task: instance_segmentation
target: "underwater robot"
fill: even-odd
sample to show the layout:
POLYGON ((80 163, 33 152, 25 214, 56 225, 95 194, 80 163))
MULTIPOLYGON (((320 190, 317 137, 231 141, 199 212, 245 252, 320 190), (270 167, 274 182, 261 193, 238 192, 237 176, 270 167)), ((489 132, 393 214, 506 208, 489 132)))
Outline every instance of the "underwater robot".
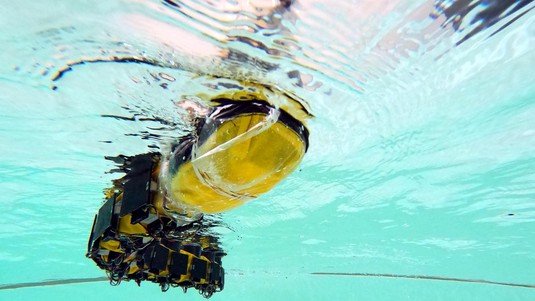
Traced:
POLYGON ((163 153, 150 153, 118 158, 125 176, 115 181, 113 187, 106 192, 106 200, 96 215, 89 240, 87 256, 95 262, 98 267, 106 271, 112 285, 116 285, 123 281, 134 281, 139 285, 143 281, 158 283, 165 292, 169 287, 194 288, 207 298, 224 288, 224 271, 221 258, 226 255, 217 242, 217 238, 202 231, 204 214, 220 213, 241 205, 268 191, 294 171, 303 158, 308 148, 309 133, 304 123, 311 115, 301 103, 288 95, 266 86, 244 83, 244 89, 230 91, 210 98, 209 105, 197 110, 192 121, 193 129, 190 134, 178 139, 163 153))

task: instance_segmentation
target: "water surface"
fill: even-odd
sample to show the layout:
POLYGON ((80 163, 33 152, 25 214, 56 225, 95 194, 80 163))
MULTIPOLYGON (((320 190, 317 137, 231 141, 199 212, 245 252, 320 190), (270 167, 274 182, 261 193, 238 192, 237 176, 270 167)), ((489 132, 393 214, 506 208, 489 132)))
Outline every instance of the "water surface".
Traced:
MULTIPOLYGON (((156 151, 187 129, 175 104, 181 97, 215 89, 213 76, 271 84, 306 101, 315 117, 310 122, 311 148, 297 172, 267 194, 238 209, 215 217, 225 225, 215 230, 228 254, 223 262, 227 272, 226 287, 213 300, 251 299, 364 300, 533 300, 535 289, 485 284, 377 277, 312 275, 316 272, 421 275, 484 280, 517 284, 535 284, 535 80, 535 17, 532 1, 338 1, 298 1, 277 5, 277 1, 117 1, 108 3, 51 1, 3 3, 0 64, 0 132, 2 138, 0 168, 3 213, 1 219, 0 284, 105 276, 91 261, 84 258, 92 217, 101 204, 102 192, 117 175, 107 172, 115 167, 105 156, 156 151)), ((0 290, 0 300, 63 300, 76 295, 89 297, 187 299, 202 298, 192 291, 186 297, 178 290, 161 293, 156 285, 125 283, 113 288, 104 282, 84 284, 0 290)))

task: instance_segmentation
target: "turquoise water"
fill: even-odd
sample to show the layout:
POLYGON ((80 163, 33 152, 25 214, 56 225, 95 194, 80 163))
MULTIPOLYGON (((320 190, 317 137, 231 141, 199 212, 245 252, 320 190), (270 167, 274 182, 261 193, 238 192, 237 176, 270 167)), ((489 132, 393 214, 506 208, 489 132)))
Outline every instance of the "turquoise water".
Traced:
MULTIPOLYGON (((222 261, 227 272, 225 290, 212 296, 212 300, 534 300, 534 288, 475 283, 384 277, 376 274, 412 275, 483 280, 515 284, 535 285, 535 20, 532 1, 515 11, 512 5, 496 18, 480 19, 478 13, 491 11, 493 1, 466 10, 466 14, 449 17, 431 1, 297 1, 288 9, 276 8, 276 1, 173 1, 178 7, 158 1, 124 0, 106 4, 81 1, 2 2, 0 69, 0 151, 0 202, 3 207, 0 231, 0 285, 99 277, 105 274, 84 257, 93 216, 102 203, 103 191, 118 174, 108 173, 115 165, 103 157, 117 154, 132 155, 156 149, 184 132, 185 126, 174 103, 181 97, 209 90, 206 75, 267 83, 306 99, 315 117, 309 122, 311 147, 298 170, 273 190, 247 205, 214 217, 223 224, 215 230, 227 255, 222 261), (88 62, 115 56, 142 58, 155 64, 88 62), (323 276, 316 273, 372 273, 368 276, 323 276), (72 70, 53 80, 70 63, 72 70)), ((203 298, 191 289, 185 296, 179 288, 162 293, 156 284, 123 283, 115 288, 105 282, 0 290, 0 300, 61 300, 87 298, 190 300, 203 298)))

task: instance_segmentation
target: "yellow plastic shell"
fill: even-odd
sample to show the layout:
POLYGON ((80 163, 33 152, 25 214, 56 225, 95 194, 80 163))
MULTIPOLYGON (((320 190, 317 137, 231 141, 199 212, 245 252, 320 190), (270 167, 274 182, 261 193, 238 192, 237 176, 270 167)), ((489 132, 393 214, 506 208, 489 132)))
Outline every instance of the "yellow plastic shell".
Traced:
MULTIPOLYGON (((172 200, 178 200, 194 207, 205 213, 215 213, 229 210, 268 191, 295 170, 305 154, 305 143, 299 135, 281 122, 276 122, 268 128, 248 139, 232 143, 233 139, 248 132, 265 118, 265 114, 248 114, 239 116, 224 123, 197 149, 197 159, 183 164, 172 178, 168 193, 172 200), (232 142, 224 148, 214 151, 217 147, 232 142)), ((181 208, 179 204, 174 208, 172 203, 167 205, 168 209, 177 210, 181 208)))

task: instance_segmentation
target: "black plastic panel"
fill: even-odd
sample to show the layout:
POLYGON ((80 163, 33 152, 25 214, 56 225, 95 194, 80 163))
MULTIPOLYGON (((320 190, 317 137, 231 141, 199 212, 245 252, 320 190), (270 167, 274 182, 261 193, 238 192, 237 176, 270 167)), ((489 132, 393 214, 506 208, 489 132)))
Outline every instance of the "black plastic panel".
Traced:
POLYGON ((124 184, 124 190, 121 208, 120 212, 120 216, 122 217, 146 206, 150 203, 150 191, 151 171, 149 170, 144 173, 128 179, 124 184))
POLYGON ((169 268, 170 274, 174 276, 185 275, 188 273, 188 256, 184 254, 180 253, 172 253, 171 258, 171 262, 169 266, 169 268))
POLYGON ((217 282, 221 282, 221 266, 217 265, 219 264, 212 263, 210 266, 211 270, 210 278, 210 282, 213 283, 217 282))
MULTIPOLYGON (((144 207, 150 203, 150 186, 153 162, 153 154, 143 154, 131 157, 127 161, 127 174, 124 179, 123 184, 124 189, 120 215, 122 217, 144 207)), ((144 217, 145 212, 136 212, 136 219, 143 220, 147 216, 144 217)))
POLYGON ((88 254, 92 252, 94 241, 97 237, 94 236, 94 234, 93 230, 95 227, 97 219, 97 215, 95 215, 92 227, 92 232, 91 230, 90 236, 88 242, 87 250, 88 254))
POLYGON ((167 263, 168 259, 169 251, 168 249, 160 245, 157 244, 147 247, 143 256, 144 261, 148 268, 152 270, 165 270, 167 267, 167 263))
POLYGON ((145 206, 141 206, 143 207, 132 212, 131 219, 131 224, 135 224, 140 222, 146 219, 149 215, 149 210, 143 210, 146 208, 142 208, 145 206))
POLYGON ((208 262, 194 257, 192 261, 192 269, 191 274, 194 281, 198 281, 201 279, 206 279, 207 277, 207 266, 208 262))
POLYGON ((128 171, 127 175, 130 176, 136 176, 141 174, 145 174, 148 170, 149 174, 152 170, 153 160, 152 161, 153 154, 147 153, 148 154, 143 154, 134 156, 129 158, 128 167, 128 171))
POLYGON ((167 264, 169 255, 169 250, 166 248, 160 245, 155 245, 154 247, 154 251, 152 261, 150 266, 148 267, 151 269, 165 270, 167 268, 167 264))
POLYGON ((91 237, 91 240, 94 241, 95 240, 105 233, 105 232, 112 224, 113 213, 115 201, 115 194, 105 202, 100 208, 95 221, 91 237))
POLYGON ((176 241, 162 240, 162 244, 166 247, 172 250, 177 252, 179 251, 181 246, 181 242, 180 241, 176 241))
POLYGON ((200 257, 201 256, 202 248, 199 244, 195 244, 195 243, 193 244, 183 245, 182 248, 183 250, 196 256, 196 257, 200 257))

